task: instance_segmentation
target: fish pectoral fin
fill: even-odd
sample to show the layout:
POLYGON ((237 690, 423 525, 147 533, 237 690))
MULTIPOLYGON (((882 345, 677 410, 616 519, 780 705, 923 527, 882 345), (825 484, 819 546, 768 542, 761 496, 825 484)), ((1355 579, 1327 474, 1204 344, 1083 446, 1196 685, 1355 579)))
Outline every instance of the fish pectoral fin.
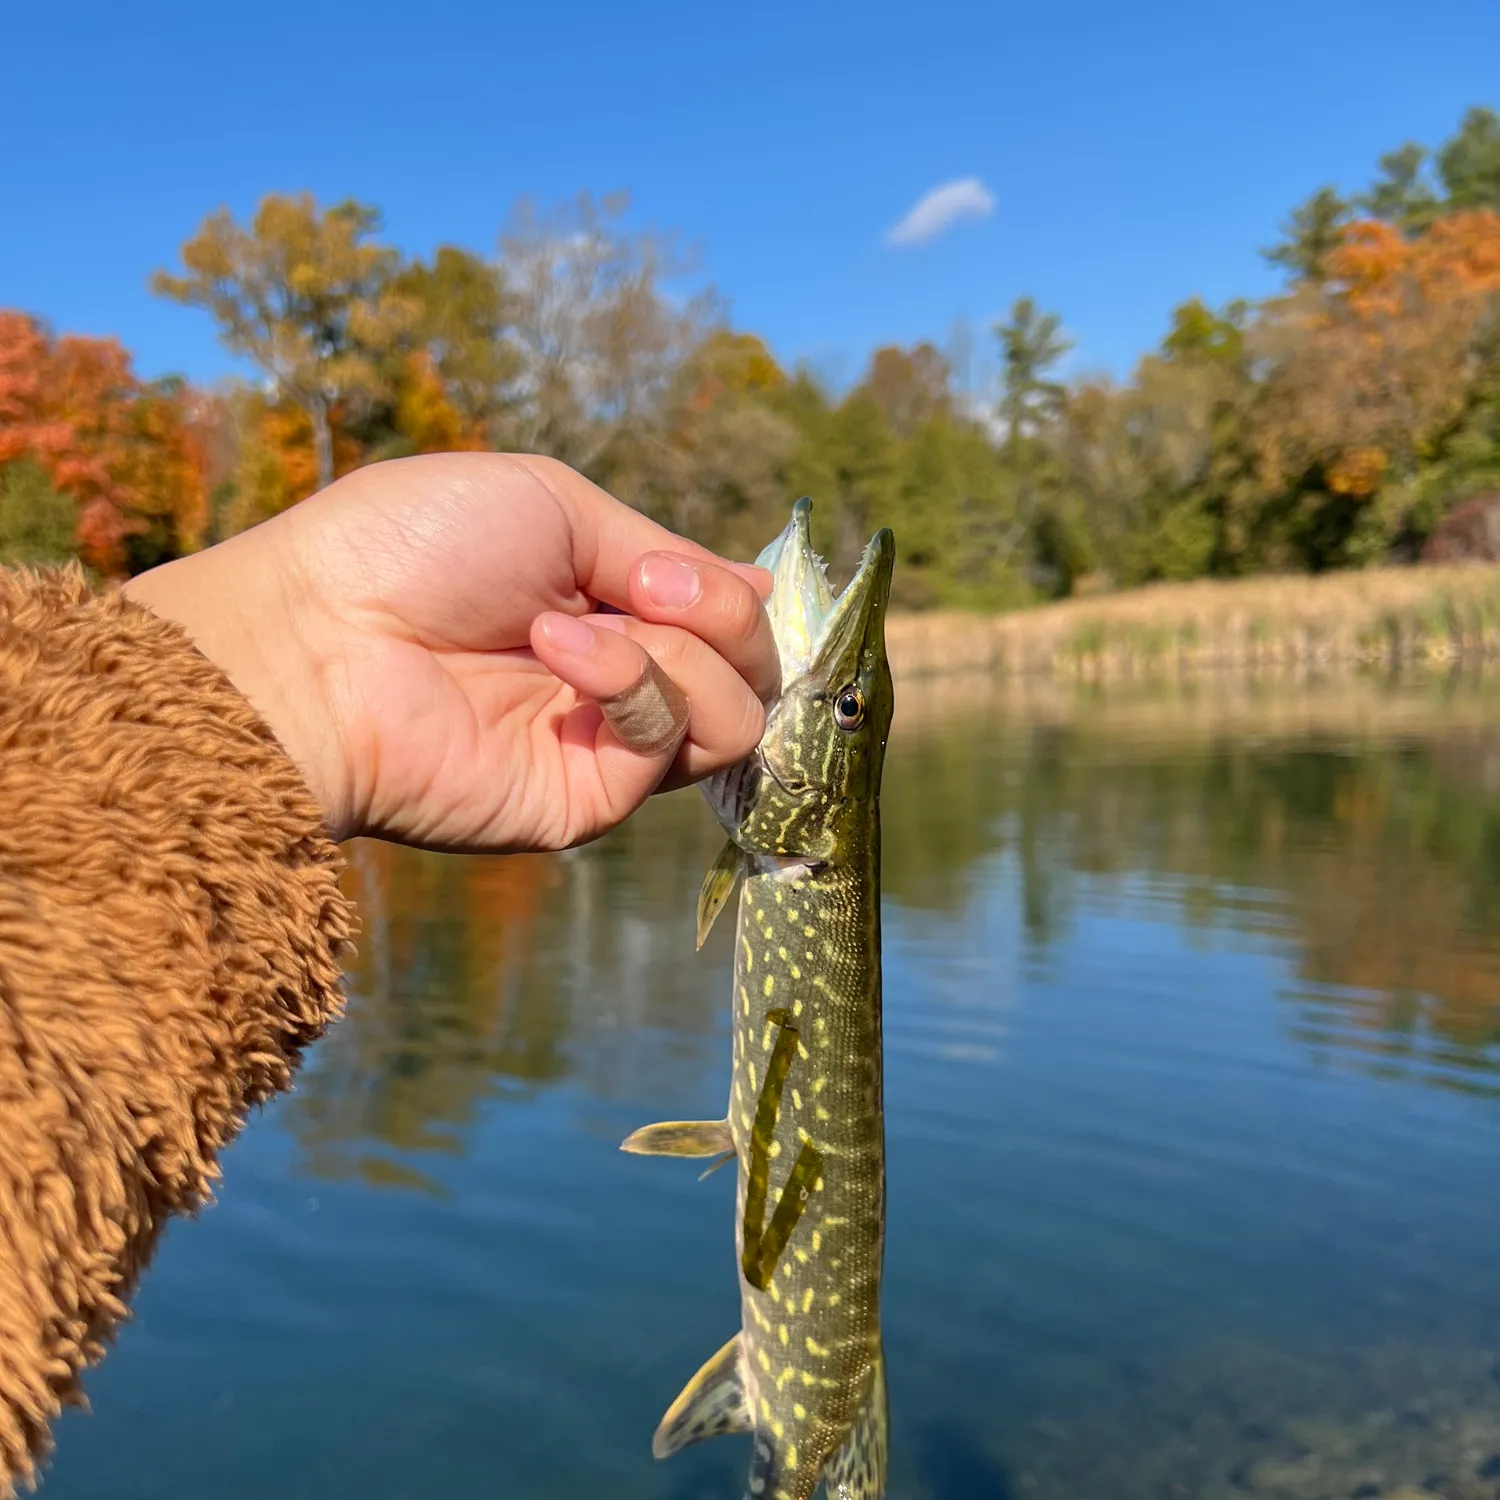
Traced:
POLYGON ((700 890, 697 912, 697 928, 696 947, 701 949, 717 917, 727 902, 746 863, 746 856, 733 840, 728 840, 706 875, 700 890))
POLYGON ((741 1338, 737 1333, 696 1372, 664 1415, 652 1438, 652 1456, 660 1460, 694 1443, 716 1436, 750 1431, 754 1424, 746 1395, 741 1366, 741 1338))
POLYGON ((882 1353, 877 1353, 873 1368, 870 1390, 844 1442, 825 1465, 824 1475, 829 1500, 883 1500, 886 1488, 889 1412, 882 1353))
POLYGON ((720 1155, 734 1150, 727 1119, 716 1121, 683 1121, 665 1122, 642 1127, 631 1133, 621 1144, 620 1150, 635 1154, 700 1158, 720 1155))

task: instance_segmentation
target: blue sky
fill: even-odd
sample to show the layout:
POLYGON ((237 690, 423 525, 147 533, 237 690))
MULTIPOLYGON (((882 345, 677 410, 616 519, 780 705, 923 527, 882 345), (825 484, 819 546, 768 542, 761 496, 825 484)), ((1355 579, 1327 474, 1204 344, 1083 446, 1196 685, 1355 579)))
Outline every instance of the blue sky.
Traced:
POLYGON ((1500 5, 1493 0, 1213 3, 1084 0, 1047 6, 929 0, 919 5, 650 3, 324 4, 46 3, 9 7, 4 29, 5 147, 0 214, 0 306, 25 307, 63 330, 120 337, 145 373, 210 379, 230 369, 205 316, 152 298, 145 282, 215 206, 247 215, 262 192, 309 190, 326 200, 352 195, 382 207, 388 240, 417 253, 447 241, 487 250, 514 199, 628 188, 636 224, 676 230, 698 248, 737 325, 762 333, 785 361, 805 355, 833 377, 852 378, 878 343, 946 337, 957 317, 984 331, 1021 292, 1060 313, 1078 346, 1072 366, 1123 373, 1163 332, 1170 307, 1185 297, 1263 296, 1275 284, 1258 255, 1289 207, 1323 182, 1362 187, 1379 153, 1410 138, 1437 144, 1471 103, 1500 104, 1500 5), (932 188, 973 179, 957 196, 993 205, 916 244, 890 245, 886 234, 932 188))

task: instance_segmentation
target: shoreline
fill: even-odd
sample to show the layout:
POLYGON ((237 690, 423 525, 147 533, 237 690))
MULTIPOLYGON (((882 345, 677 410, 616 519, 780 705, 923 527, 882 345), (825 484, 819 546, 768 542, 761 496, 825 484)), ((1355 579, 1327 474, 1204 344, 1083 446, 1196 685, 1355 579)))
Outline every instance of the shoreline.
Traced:
POLYGON ((974 672, 1015 679, 1122 680, 1230 671, 1288 671, 1356 666, 1439 665, 1500 659, 1500 564, 1459 564, 1150 585, 1117 594, 1067 600, 995 615, 954 612, 892 614, 887 621, 887 647, 897 681, 974 672))

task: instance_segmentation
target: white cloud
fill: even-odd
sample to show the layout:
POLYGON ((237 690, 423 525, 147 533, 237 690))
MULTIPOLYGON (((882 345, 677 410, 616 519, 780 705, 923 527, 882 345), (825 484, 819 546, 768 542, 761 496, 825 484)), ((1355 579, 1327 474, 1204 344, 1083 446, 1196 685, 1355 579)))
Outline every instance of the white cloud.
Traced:
POLYGON ((939 185, 923 195, 887 234, 886 241, 891 246, 904 246, 922 243, 940 235, 961 219, 987 217, 995 208, 995 198, 978 178, 969 177, 939 185))

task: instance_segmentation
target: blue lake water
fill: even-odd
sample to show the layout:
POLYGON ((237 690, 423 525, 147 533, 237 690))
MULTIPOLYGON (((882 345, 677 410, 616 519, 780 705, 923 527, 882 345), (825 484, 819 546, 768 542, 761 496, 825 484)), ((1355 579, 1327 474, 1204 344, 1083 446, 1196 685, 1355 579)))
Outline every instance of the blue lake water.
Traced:
MULTIPOLYGON (((1022 694, 976 682, 902 690, 885 788, 888 1217, 885 1306, 893 1420, 892 1496, 926 1500, 1118 1500, 1395 1495, 1403 1485, 1470 1500, 1500 1494, 1500 697, 1493 684, 1436 680, 1022 694)), ((728 1081, 729 924, 694 954, 693 904, 717 837, 696 791, 662 798, 607 841, 564 857, 474 861, 360 844, 350 876, 365 922, 348 1017, 313 1053, 295 1092, 258 1116, 228 1156, 218 1204, 169 1232, 116 1348, 88 1381, 94 1412, 66 1416, 43 1494, 51 1499, 611 1496, 611 1500, 740 1500, 747 1443, 723 1438, 657 1464, 650 1431, 684 1382, 737 1326, 731 1174, 619 1154, 618 1140, 642 1122, 721 1115, 728 1081)))

